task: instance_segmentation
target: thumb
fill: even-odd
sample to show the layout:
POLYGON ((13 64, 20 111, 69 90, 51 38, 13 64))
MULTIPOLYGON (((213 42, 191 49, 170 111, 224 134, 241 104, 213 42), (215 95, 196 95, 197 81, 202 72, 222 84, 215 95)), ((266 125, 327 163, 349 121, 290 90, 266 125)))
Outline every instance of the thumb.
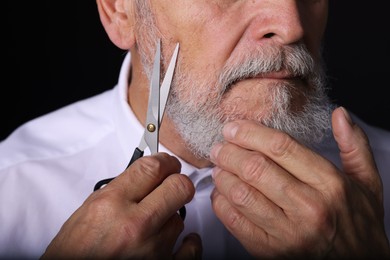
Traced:
POLYGON ((332 116, 332 120, 333 134, 340 150, 340 156, 344 172, 364 186, 368 188, 378 196, 379 194, 379 201, 382 201, 382 185, 381 181, 368 139, 364 131, 357 125, 353 123, 351 118, 347 111, 342 107, 334 109, 332 116))
POLYGON ((200 237, 197 233, 191 233, 184 238, 182 244, 177 251, 174 256, 174 259, 181 259, 185 260, 190 259, 202 259, 202 251, 203 251, 201 238, 200 237))

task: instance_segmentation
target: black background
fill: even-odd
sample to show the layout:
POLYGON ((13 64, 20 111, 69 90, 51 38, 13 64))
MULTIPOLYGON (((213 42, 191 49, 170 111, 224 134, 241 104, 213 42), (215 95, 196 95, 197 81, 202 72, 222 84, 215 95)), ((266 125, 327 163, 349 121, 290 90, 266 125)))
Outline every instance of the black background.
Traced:
MULTIPOLYGON (((95 0, 58 1, 54 0, 38 1, 23 0, 15 1, 4 1, 2 16, 6 20, 3 24, 2 41, 0 109, 0 141, 18 126, 28 120, 51 111, 80 99, 86 98, 110 88, 116 84, 120 66, 125 54, 111 43, 105 33, 99 19, 95 0)), ((330 94, 334 101, 348 108, 371 124, 390 130, 390 121, 387 116, 390 109, 388 97, 390 65, 389 16, 388 10, 385 6, 387 1, 330 0, 330 12, 325 44, 325 54, 332 90, 330 94)))

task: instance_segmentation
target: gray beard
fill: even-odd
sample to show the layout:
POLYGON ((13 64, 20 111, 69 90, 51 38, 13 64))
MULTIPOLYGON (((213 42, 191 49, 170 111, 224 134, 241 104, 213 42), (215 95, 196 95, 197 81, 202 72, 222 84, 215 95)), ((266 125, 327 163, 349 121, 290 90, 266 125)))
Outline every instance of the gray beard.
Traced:
POLYGON ((190 151, 198 158, 208 158, 212 147, 223 140, 221 130, 227 122, 238 119, 246 119, 253 120, 266 126, 285 132, 305 145, 314 147, 331 133, 331 113, 334 108, 329 101, 326 91, 322 67, 315 68, 315 65, 303 46, 299 46, 281 51, 274 50, 270 52, 261 51, 261 55, 255 55, 251 52, 251 57, 243 57, 234 61, 228 61, 225 67, 219 75, 218 83, 209 88, 205 88, 208 83, 201 83, 199 75, 196 80, 183 71, 179 64, 175 77, 170 98, 167 104, 166 113, 173 121, 179 133, 190 151), (255 112, 250 116, 245 116, 238 114, 227 114, 221 111, 221 102, 228 91, 234 87, 234 82, 262 73, 280 70, 283 66, 295 75, 306 79, 311 89, 298 89, 289 84, 278 83, 270 87, 271 91, 267 105, 266 117, 263 111, 255 112), (213 92, 212 98, 204 98, 210 93, 199 93, 195 91, 190 91, 191 97, 183 102, 180 93, 183 89, 208 89, 212 92, 219 90, 218 94, 213 92), (292 111, 291 106, 294 97, 293 92, 299 91, 304 95, 305 103, 299 111, 292 111), (206 84, 200 88, 200 84, 206 84))
MULTIPOLYGON (((314 64, 310 55, 303 45, 290 46, 258 47, 252 50, 248 48, 245 54, 238 57, 232 56, 218 75, 196 75, 182 63, 179 56, 169 99, 167 103, 166 112, 174 123, 186 146, 196 157, 208 159, 212 147, 217 143, 223 141, 221 131, 226 122, 238 119, 246 119, 253 120, 266 126, 283 131, 308 146, 315 146, 331 133, 331 113, 335 107, 329 102, 326 92, 324 72, 322 64, 314 64), (221 108, 221 103, 226 95, 237 81, 255 76, 267 72, 278 71, 284 68, 294 75, 303 79, 307 84, 307 89, 303 89, 287 84, 276 84, 270 88, 267 111, 263 108, 253 112, 251 116, 245 116, 239 113, 224 112, 221 108), (293 111, 291 107, 297 91, 304 97, 305 103, 302 108, 293 111), (184 100, 182 93, 190 94, 184 100), (207 93, 201 91, 197 89, 207 90, 207 93)), ((136 17, 138 23, 136 27, 140 53, 145 72, 149 79, 152 71, 152 60, 154 55, 156 39, 161 38, 150 9, 150 4, 148 0, 135 0, 137 10, 136 17)), ((163 57, 163 61, 169 60, 163 57)))

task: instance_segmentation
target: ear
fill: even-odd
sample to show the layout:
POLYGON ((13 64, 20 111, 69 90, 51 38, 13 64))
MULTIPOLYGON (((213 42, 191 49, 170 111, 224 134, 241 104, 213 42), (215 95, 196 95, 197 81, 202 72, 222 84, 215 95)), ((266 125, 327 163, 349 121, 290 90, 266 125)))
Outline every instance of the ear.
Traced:
POLYGON ((110 39, 116 46, 122 49, 129 50, 135 43, 134 25, 133 6, 133 0, 96 0, 98 8, 99 16, 104 28, 110 39))

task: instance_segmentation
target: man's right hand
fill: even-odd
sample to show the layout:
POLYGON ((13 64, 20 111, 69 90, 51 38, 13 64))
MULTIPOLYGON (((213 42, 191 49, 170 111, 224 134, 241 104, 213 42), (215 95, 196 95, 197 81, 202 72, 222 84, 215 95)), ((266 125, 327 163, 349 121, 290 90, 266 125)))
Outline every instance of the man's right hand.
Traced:
POLYGON ((73 213, 47 248, 42 258, 75 258, 144 258, 151 259, 155 258, 194 259, 201 257, 202 249, 200 237, 196 234, 192 234, 184 238, 182 245, 174 254, 173 249, 177 239, 184 227, 183 221, 177 212, 181 207, 193 198, 195 190, 193 184, 187 176, 179 174, 181 167, 180 162, 175 158, 165 153, 159 153, 152 156, 147 156, 140 158, 121 174, 103 188, 92 193, 78 210, 73 213))

